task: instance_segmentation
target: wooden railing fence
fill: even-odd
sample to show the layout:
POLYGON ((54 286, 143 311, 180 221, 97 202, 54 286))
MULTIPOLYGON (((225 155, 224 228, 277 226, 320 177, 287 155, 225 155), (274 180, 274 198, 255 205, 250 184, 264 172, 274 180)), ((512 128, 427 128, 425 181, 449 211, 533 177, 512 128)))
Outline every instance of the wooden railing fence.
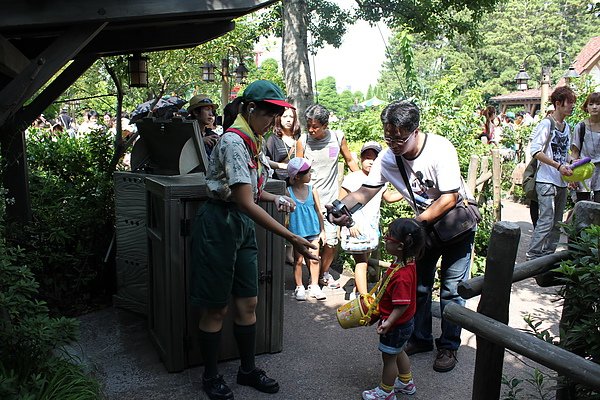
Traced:
MULTIPOLYGON (((459 286, 459 294, 466 299, 481 295, 480 301, 476 312, 454 304, 446 305, 444 312, 444 317, 477 335, 477 346, 472 399, 481 400, 499 399, 500 395, 504 350, 508 349, 525 356, 575 381, 600 391, 600 365, 590 361, 531 335, 508 326, 508 313, 512 283, 545 273, 557 267, 561 261, 568 259, 569 253, 564 251, 515 265, 516 255, 520 238, 520 228, 516 223, 502 221, 494 225, 489 244, 485 275, 462 282, 459 286)), ((600 222, 600 203, 582 202, 577 204, 573 214, 578 230, 589 224, 600 222)))

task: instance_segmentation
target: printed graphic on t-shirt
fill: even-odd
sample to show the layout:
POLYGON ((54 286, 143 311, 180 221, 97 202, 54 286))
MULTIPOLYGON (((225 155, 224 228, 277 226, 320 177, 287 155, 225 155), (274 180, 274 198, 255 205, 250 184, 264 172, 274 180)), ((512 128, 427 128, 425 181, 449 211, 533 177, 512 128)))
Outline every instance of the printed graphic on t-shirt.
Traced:
POLYGON ((339 152, 339 147, 338 147, 334 145, 330 145, 329 148, 329 158, 333 159, 337 159, 339 152))
POLYGON ((551 143, 551 147, 554 161, 555 161, 561 164, 567 164, 567 156, 569 144, 569 135, 565 133, 555 129, 553 137, 551 143))
POLYGON ((411 174, 411 188, 415 197, 415 200, 419 209, 423 210, 427 208, 433 201, 434 193, 429 191, 436 185, 431 179, 428 179, 424 176, 422 171, 417 171, 413 174, 411 174))

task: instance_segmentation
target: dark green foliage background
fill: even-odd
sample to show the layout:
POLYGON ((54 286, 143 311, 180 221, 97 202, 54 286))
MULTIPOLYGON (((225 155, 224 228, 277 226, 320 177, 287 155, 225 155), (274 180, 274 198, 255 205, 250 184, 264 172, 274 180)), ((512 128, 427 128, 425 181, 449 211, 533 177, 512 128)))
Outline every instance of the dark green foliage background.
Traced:
POLYGON ((29 188, 31 197, 33 217, 32 221, 24 225, 13 224, 7 228, 7 237, 11 245, 21 247, 26 264, 32 268, 40 285, 40 295, 50 306, 68 314, 82 312, 98 297, 110 291, 111 280, 110 265, 102 261, 112 239, 114 214, 112 174, 108 167, 112 150, 112 138, 103 131, 98 131, 78 139, 73 139, 66 136, 50 136, 47 130, 32 129, 28 135, 28 164, 30 177, 29 188))

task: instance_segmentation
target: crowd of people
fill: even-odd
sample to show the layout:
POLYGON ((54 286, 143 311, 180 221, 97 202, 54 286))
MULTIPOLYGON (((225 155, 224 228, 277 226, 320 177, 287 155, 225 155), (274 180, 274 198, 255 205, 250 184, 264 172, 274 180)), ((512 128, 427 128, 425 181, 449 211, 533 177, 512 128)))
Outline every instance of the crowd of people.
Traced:
MULTIPOLYGON (((335 289, 340 285, 329 272, 341 235, 364 238, 375 236, 379 240, 379 211, 382 198, 389 202, 405 199, 413 210, 414 218, 397 219, 386 228, 385 250, 396 258, 383 275, 390 278, 380 302, 381 318, 377 326, 383 363, 381 382, 374 388, 362 392, 365 400, 394 399, 397 394, 415 394, 416 388, 411 372, 409 355, 436 350, 433 369, 439 372, 451 371, 455 367, 461 342, 461 327, 445 319, 442 312, 448 303, 466 304, 457 291, 458 283, 469 278, 475 227, 450 243, 430 240, 432 224, 439 220, 461 200, 473 199, 461 176, 456 149, 447 139, 421 130, 419 107, 410 101, 396 101, 385 107, 381 114, 384 148, 377 142, 364 143, 357 159, 351 154, 344 132, 329 128, 329 110, 316 103, 306 110, 306 133, 301 134, 298 115, 293 105, 286 102, 280 89, 270 81, 255 81, 226 110, 222 134, 212 152, 207 173, 211 200, 199 211, 194 242, 196 266, 193 301, 205 309, 200 325, 204 361, 208 359, 203 378, 203 386, 210 399, 231 399, 233 394, 218 371, 216 352, 230 294, 236 304, 234 333, 242 357, 237 382, 271 394, 279 390, 278 384, 261 369, 255 366, 250 344, 255 337, 256 279, 256 245, 252 221, 284 237, 294 246, 294 297, 299 301, 327 298, 322 286, 335 289), (441 332, 435 336, 432 327, 432 293, 438 264, 440 283, 441 332), (257 200, 272 201, 290 215, 288 227, 276 223, 256 205, 257 200), (268 178, 286 180, 288 189, 286 196, 274 196, 261 190, 268 178), (344 161, 349 171, 340 188, 338 161, 344 161), (336 200, 353 213, 336 213, 333 205, 336 200), (215 233, 215 227, 232 220, 235 224, 215 233), (308 287, 303 278, 303 263, 309 268, 308 287), (205 282, 221 282, 216 286, 205 282), (222 254, 234 254, 223 259, 222 254)), ((583 107, 590 117, 577 125, 574 138, 565 119, 573 110, 576 98, 570 88, 562 87, 551 95, 552 108, 545 119, 534 118, 524 112, 499 115, 493 107, 484 109, 481 141, 492 145, 500 143, 503 130, 538 123, 531 136, 530 153, 541 163, 538 183, 539 218, 527 256, 533 258, 553 252, 556 247, 558 226, 564 207, 566 184, 559 177, 571 175, 570 161, 587 155, 599 163, 600 102, 599 93, 590 94, 583 107), (547 138, 552 145, 542 148, 547 138)), ((355 292, 350 299, 367 293, 366 265, 370 249, 353 253, 355 261, 355 292)), ((580 199, 596 199, 600 195, 598 175, 594 174, 589 183, 584 182, 578 191, 580 199)))
MULTIPOLYGON (((415 212, 415 217, 395 221, 387 228, 386 249, 396 259, 383 275, 390 278, 380 302, 381 318, 377 328, 383 360, 382 380, 376 388, 362 392, 363 399, 391 399, 394 393, 413 394, 416 390, 410 369, 409 355, 437 350, 433 368, 440 372, 451 371, 456 365, 461 327, 443 320, 440 336, 434 340, 431 310, 433 283, 437 262, 441 259, 441 309, 451 302, 464 305, 464 301, 457 293, 457 284, 468 277, 475 230, 470 230, 452 245, 440 243, 425 246, 427 227, 462 199, 472 198, 461 177, 456 150, 446 138, 420 131, 420 111, 414 103, 407 101, 393 102, 382 111, 381 119, 385 149, 377 142, 363 143, 358 160, 350 151, 344 131, 329 129, 329 111, 318 103, 306 109, 306 133, 301 134, 295 106, 286 102, 280 88, 269 81, 255 81, 240 96, 225 108, 223 130, 212 150, 206 174, 210 200, 201 207, 193 225, 191 302, 203 309, 200 323, 201 351, 204 362, 203 387, 210 399, 231 399, 234 395, 218 371, 217 359, 223 321, 231 296, 234 304, 234 336, 242 359, 236 382, 269 393, 279 391, 279 384, 254 364, 254 349, 257 295, 257 251, 254 227, 255 223, 287 239, 294 247, 294 295, 297 301, 327 298, 322 287, 337 289, 339 284, 329 271, 340 241, 340 225, 352 237, 375 237, 379 243, 379 211, 381 199, 391 202, 406 199, 415 212), (258 200, 274 202, 279 209, 290 214, 288 226, 280 225, 257 205, 258 200), (263 190, 266 179, 287 180, 287 195, 275 196, 263 190), (338 200, 354 211, 355 225, 331 213, 333 203, 338 200), (340 188, 338 162, 342 158, 349 170, 340 188), (401 176, 397 162, 402 162, 408 173, 406 183, 401 176), (427 202, 428 208, 411 200, 410 192, 427 202), (303 277, 303 263, 309 268, 307 288, 303 277), (442 161, 437 155, 446 154, 442 161)), ((355 297, 368 293, 366 274, 370 248, 354 254, 357 265, 355 297)), ((214 112, 213 103, 207 100, 201 105, 214 112)))
MULTIPOLYGON (((396 395, 416 393, 409 357, 416 353, 436 351, 432 367, 436 372, 448 372, 455 368, 461 343, 461 327, 444 318, 443 310, 450 302, 463 306, 466 302, 458 293, 458 283, 468 279, 476 226, 450 242, 431 239, 432 226, 461 201, 474 199, 461 175, 457 152, 449 139, 421 130, 421 109, 412 101, 394 101, 380 113, 383 147, 378 141, 363 142, 358 158, 351 153, 345 132, 329 128, 330 111, 316 103, 305 110, 306 132, 302 133, 296 108, 286 100, 282 90, 271 81, 261 80, 249 84, 243 93, 225 107, 222 121, 215 116, 218 105, 205 95, 195 95, 179 116, 197 120, 209 161, 205 172, 209 199, 199 208, 192 230, 190 301, 202 310, 199 323, 200 351, 205 365, 201 383, 209 399, 233 399, 233 393, 219 372, 218 359, 222 328, 230 303, 234 314, 233 331, 241 360, 236 382, 266 393, 279 392, 279 383, 255 364, 256 310, 258 299, 258 252, 255 223, 287 240, 293 248, 294 296, 297 301, 327 299, 323 288, 337 289, 340 285, 330 272, 341 239, 380 243, 379 214, 381 202, 407 201, 415 217, 396 219, 385 229, 385 250, 395 259, 382 276, 389 281, 379 303, 381 317, 376 327, 383 364, 381 380, 375 388, 362 392, 363 400, 394 400, 396 395), (441 332, 434 334, 432 326, 432 294, 437 269, 440 281, 441 332), (280 224, 258 205, 259 201, 274 203, 278 210, 289 214, 288 224, 280 224), (268 178, 287 181, 286 195, 275 195, 264 190, 268 178), (338 162, 343 160, 349 171, 340 184, 338 162), (307 287, 303 277, 303 264, 310 272, 307 287)), ((536 124, 528 145, 531 156, 540 162, 536 180, 538 215, 527 256, 530 260, 556 251, 568 187, 577 192, 577 200, 600 201, 600 173, 597 169, 588 181, 567 183, 561 177, 573 175, 571 162, 587 156, 597 166, 600 161, 600 93, 590 93, 582 107, 587 116, 572 129, 565 120, 574 110, 575 95, 569 87, 558 87, 550 97, 552 108, 544 119, 536 119, 523 112, 498 115, 494 106, 483 109, 480 141, 498 146, 504 131, 526 124, 536 124)), ((372 246, 355 252, 355 288, 350 299, 368 294, 367 263, 372 246)), ((67 113, 60 113, 55 122, 71 135, 99 128, 99 114, 89 111, 86 121, 78 125, 67 113)), ((102 122, 106 128, 113 128, 114 118, 105 113, 102 122)))
MULTIPOLYGON (((78 138, 95 131, 99 131, 116 133, 116 117, 112 116, 109 112, 105 112, 100 119, 99 113, 95 110, 85 110, 80 119, 73 118, 69 113, 67 109, 63 108, 54 119, 48 119, 42 114, 36 118, 32 124, 32 128, 45 129, 50 130, 55 136, 66 135, 72 138, 78 138)), ((120 119, 124 136, 127 136, 137 132, 137 127, 131 123, 128 115, 124 112, 120 119)))

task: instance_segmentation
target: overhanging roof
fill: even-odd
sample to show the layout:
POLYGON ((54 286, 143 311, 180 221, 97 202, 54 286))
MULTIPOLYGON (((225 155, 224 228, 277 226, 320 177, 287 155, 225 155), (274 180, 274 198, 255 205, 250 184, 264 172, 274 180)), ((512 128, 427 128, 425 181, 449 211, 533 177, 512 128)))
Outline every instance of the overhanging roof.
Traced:
POLYGON ((95 1, 82 0, 66 0, 62 1, 14 1, 8 6, 4 6, 0 15, 0 72, 14 76, 23 63, 36 57, 53 42, 62 35, 74 28, 106 23, 105 27, 82 49, 78 52, 78 56, 96 55, 101 56, 146 52, 191 47, 204 43, 231 31, 234 27, 232 20, 274 3, 275 0, 102 0, 95 1))
POLYGON ((59 1, 39 0, 14 0, 4 3, 0 15, 0 152, 7 166, 2 175, 4 187, 14 200, 6 205, 6 219, 27 221, 31 216, 23 129, 101 56, 192 47, 222 35, 234 28, 234 19, 271 4, 277 0, 63 0, 59 1))

